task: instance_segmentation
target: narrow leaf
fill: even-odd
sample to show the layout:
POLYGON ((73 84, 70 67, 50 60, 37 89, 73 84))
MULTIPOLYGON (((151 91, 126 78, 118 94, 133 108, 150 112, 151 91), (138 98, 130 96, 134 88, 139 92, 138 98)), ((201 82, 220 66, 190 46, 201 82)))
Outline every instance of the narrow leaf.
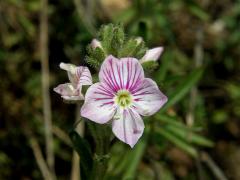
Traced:
POLYGON ((160 66, 158 72, 157 70, 153 77, 156 77, 156 82, 161 83, 165 79, 169 66, 171 63, 173 59, 173 54, 171 53, 165 52, 167 53, 164 53, 162 58, 159 61, 160 66))
POLYGON ((137 168, 145 151, 146 143, 146 138, 141 138, 141 139, 133 150, 133 151, 130 152, 131 156, 129 157, 131 157, 129 163, 128 163, 126 171, 123 177, 123 179, 134 179, 135 177, 137 168))
POLYGON ((154 115, 154 119, 158 120, 160 122, 168 124, 176 127, 179 128, 190 131, 199 131, 202 129, 199 127, 191 127, 191 128, 187 126, 183 123, 182 122, 179 118, 173 116, 169 116, 165 114, 158 113, 154 115))
POLYGON ((137 168, 145 151, 146 146, 148 137, 148 134, 150 129, 147 127, 146 126, 145 131, 143 136, 135 146, 133 149, 128 149, 130 150, 126 152, 124 158, 123 157, 120 161, 120 163, 116 171, 116 172, 121 173, 119 172, 124 172, 123 176, 122 174, 122 179, 134 179, 135 177, 137 168), (121 170, 118 170, 119 169, 121 170))
POLYGON ((170 132, 181 138, 189 143, 193 143, 199 145, 208 147, 212 147, 214 145, 213 142, 201 136, 189 131, 186 131, 186 129, 183 129, 176 127, 168 125, 164 128, 166 129, 170 132))
POLYGON ((183 80, 181 84, 177 87, 176 88, 176 89, 173 93, 168 96, 169 98, 168 102, 165 105, 159 112, 163 112, 170 107, 175 104, 180 100, 190 91, 194 84, 196 84, 199 79, 201 78, 203 71, 203 69, 202 68, 198 68, 188 75, 188 77, 183 80))
POLYGON ((164 137, 173 143, 178 147, 180 148, 189 154, 193 157, 197 157, 198 154, 195 148, 187 143, 183 141, 177 137, 172 134, 162 127, 163 128, 157 128, 157 132, 162 136, 164 137))
POLYGON ((69 134, 73 144, 74 148, 78 153, 80 157, 80 163, 81 175, 81 179, 89 179, 92 170, 93 162, 93 161, 89 144, 76 132, 75 131, 71 131, 69 134))

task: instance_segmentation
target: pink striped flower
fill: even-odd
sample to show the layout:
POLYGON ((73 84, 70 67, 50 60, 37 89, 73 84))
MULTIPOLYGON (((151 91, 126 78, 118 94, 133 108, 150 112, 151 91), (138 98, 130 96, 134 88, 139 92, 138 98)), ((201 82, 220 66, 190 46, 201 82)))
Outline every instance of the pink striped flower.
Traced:
POLYGON ((144 124, 140 115, 145 116, 149 116, 155 113, 164 105, 167 100, 167 98, 159 89, 156 83, 151 79, 145 78, 143 68, 137 59, 131 57, 118 59, 110 55, 106 58, 101 67, 99 74, 99 78, 100 82, 94 84, 87 90, 84 104, 81 110, 81 115, 84 117, 101 124, 111 121, 112 123, 112 130, 117 138, 133 147, 141 136, 142 136, 144 128, 144 124))
POLYGON ((72 64, 60 63, 60 68, 67 71, 70 82, 70 83, 61 84, 54 88, 54 91, 61 95, 62 98, 66 100, 83 100, 84 98, 83 94, 81 92, 83 84, 84 85, 91 85, 92 83, 92 79, 91 74, 88 68, 83 66, 78 66, 78 67, 72 64))

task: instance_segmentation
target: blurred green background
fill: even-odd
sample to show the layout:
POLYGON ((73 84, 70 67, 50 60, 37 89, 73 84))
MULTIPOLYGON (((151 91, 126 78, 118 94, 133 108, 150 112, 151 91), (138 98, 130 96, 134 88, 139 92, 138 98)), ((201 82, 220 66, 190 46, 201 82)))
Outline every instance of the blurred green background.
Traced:
MULTIPOLYGON (((115 139, 112 143, 108 170, 105 179, 133 179, 146 180, 159 179, 163 180, 180 179, 198 179, 202 180, 221 179, 240 179, 240 55, 240 0, 232 0, 184 0, 131 0, 49 0, 48 9, 50 89, 55 167, 57 179, 73 179, 78 176, 73 167, 73 150, 67 133, 73 128, 76 117, 75 111, 80 109, 76 105, 63 103, 61 98, 51 90, 58 84, 67 81, 66 73, 60 70, 58 66, 60 62, 69 62, 77 65, 85 64, 86 46, 97 36, 96 32, 102 24, 122 22, 128 36, 143 37, 148 47, 164 46, 164 52, 159 61, 159 66, 151 76, 157 82, 161 89, 169 98, 169 102, 160 112, 153 116, 145 119, 145 123, 152 127, 151 131, 146 130, 144 136, 133 150, 126 145, 115 139)), ((45 160, 45 146, 41 73, 40 49, 39 44, 40 30, 41 0, 22 1, 18 0, 1 0, 0 5, 0 110, 0 179, 42 179, 43 177, 35 158, 37 150, 41 150, 45 160)), ((94 149, 94 145, 87 128, 84 135, 94 149)))

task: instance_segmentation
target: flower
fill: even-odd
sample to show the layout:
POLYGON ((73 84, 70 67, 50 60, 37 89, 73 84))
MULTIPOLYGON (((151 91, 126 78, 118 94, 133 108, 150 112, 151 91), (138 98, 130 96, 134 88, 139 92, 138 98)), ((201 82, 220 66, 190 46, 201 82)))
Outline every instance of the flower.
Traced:
POLYGON ((90 46, 94 49, 98 47, 101 48, 102 48, 101 42, 96 39, 93 39, 91 42, 90 46))
POLYGON ((84 97, 81 92, 83 84, 84 85, 91 85, 92 83, 92 79, 91 74, 88 68, 83 66, 76 66, 72 64, 60 63, 60 68, 67 71, 70 82, 70 83, 61 84, 57 86, 54 90, 56 93, 60 94, 63 99, 68 100, 83 100, 84 98, 84 97))
POLYGON ((154 49, 147 50, 145 54, 140 61, 140 63, 143 63, 149 61, 157 61, 157 60, 160 56, 162 53, 164 49, 163 47, 158 47, 156 48, 152 48, 154 49))
POLYGON ((156 83, 151 78, 145 78, 143 68, 137 59, 131 57, 118 59, 110 55, 104 60, 99 73, 99 78, 100 82, 94 84, 87 90, 84 103, 81 109, 81 115, 95 122, 102 124, 106 123, 112 119, 112 130, 117 138, 133 147, 141 136, 142 136, 144 128, 144 124, 140 115, 145 116, 149 116, 155 113, 164 105, 167 100, 167 98, 159 89, 156 83))

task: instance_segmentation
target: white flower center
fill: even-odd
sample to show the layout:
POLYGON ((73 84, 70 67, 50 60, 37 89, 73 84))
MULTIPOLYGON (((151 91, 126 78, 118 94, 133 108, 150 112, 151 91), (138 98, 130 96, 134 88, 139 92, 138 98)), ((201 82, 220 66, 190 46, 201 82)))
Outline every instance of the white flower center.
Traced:
POLYGON ((133 101, 132 96, 129 91, 125 90, 119 90, 117 93, 116 98, 115 96, 115 101, 120 107, 124 108, 129 107, 132 103, 133 101))

